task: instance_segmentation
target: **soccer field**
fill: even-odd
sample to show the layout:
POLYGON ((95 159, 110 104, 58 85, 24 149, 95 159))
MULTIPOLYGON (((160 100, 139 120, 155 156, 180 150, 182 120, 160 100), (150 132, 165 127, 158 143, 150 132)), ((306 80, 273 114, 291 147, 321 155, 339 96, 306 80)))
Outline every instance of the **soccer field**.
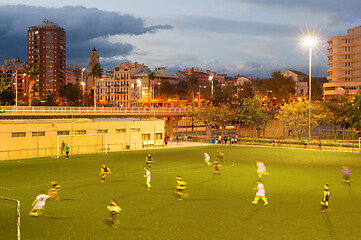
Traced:
MULTIPOLYGON (((359 207, 361 195, 361 155, 356 153, 330 152, 299 149, 265 148, 240 146, 212 146, 121 152, 105 154, 83 155, 57 158, 44 158, 6 161, 0 162, 0 195, 21 200, 21 229, 22 239, 36 240, 49 239, 55 240, 74 239, 78 240, 99 239, 282 239, 361 239, 359 228, 361 211, 359 207), (45 214, 39 217, 28 216, 33 201, 41 190, 49 191, 52 179, 56 179, 61 186, 59 201, 48 200, 45 207, 45 214), (263 178, 269 205, 264 207, 262 200, 256 205, 251 204, 255 194, 253 188, 257 187, 256 160, 262 160, 271 174, 263 178), (120 230, 113 230, 108 223, 109 213, 106 208, 112 198, 116 198, 122 210, 120 214, 120 230), (225 155, 221 170, 222 176, 213 176, 213 168, 206 165, 203 161, 203 151, 208 152, 213 162, 217 150, 222 150, 225 155), (144 172, 145 156, 149 152, 155 157, 151 167, 152 179, 152 190, 146 191, 144 172), (178 202, 174 193, 177 175, 181 175, 188 184, 185 191, 190 196, 178 202), (320 203, 325 182, 329 184, 331 193, 328 213, 320 213, 320 203), (341 165, 348 165, 352 171, 351 188, 342 182, 341 165), (100 168, 103 161, 112 171, 104 183, 100 182, 100 168)), ((16 209, 4 201, 0 201, 0 239, 16 239, 16 209), (13 213, 10 218, 8 212, 13 213)))

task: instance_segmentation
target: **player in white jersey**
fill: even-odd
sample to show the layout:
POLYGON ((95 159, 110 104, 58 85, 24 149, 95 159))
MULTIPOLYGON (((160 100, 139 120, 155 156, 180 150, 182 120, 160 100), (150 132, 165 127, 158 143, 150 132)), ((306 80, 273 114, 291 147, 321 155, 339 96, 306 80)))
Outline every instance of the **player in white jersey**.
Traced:
POLYGON ((258 180, 257 183, 258 184, 256 188, 253 189, 257 190, 256 195, 253 201, 252 202, 253 204, 257 204, 260 198, 263 200, 264 204, 264 205, 268 205, 268 203, 267 199, 265 195, 265 189, 263 184, 261 180, 258 180))
POLYGON ((210 157, 208 153, 204 152, 204 161, 207 165, 208 166, 212 166, 212 163, 210 161, 210 157))
POLYGON ((151 174, 149 169, 147 167, 146 171, 146 175, 143 176, 146 177, 146 182, 148 192, 150 189, 151 191, 151 183, 150 185, 151 178, 151 174))
POLYGON ((262 175, 269 175, 269 173, 267 173, 266 168, 263 162, 259 160, 256 161, 257 167, 257 172, 259 179, 262 179, 262 175))
POLYGON ((29 215, 34 216, 39 216, 44 210, 44 208, 46 201, 49 197, 48 194, 47 196, 43 190, 36 198, 33 203, 32 206, 33 207, 29 214, 29 215))

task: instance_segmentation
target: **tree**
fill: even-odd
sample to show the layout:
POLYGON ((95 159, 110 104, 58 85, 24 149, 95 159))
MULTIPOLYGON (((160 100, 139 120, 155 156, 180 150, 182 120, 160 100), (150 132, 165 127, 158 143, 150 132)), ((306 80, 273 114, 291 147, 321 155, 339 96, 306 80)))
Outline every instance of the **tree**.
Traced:
POLYGON ((70 83, 65 86, 59 91, 59 95, 62 100, 62 103, 67 105, 74 106, 79 106, 81 105, 82 95, 82 90, 81 88, 78 84, 74 85, 73 85, 70 83))
POLYGON ((91 72, 88 75, 93 77, 94 79, 94 87, 93 94, 94 106, 95 108, 97 104, 96 103, 96 93, 95 89, 96 85, 96 80, 97 78, 101 78, 103 72, 103 68, 100 67, 102 66, 98 63, 96 63, 93 67, 91 72))
POLYGON ((291 77, 285 77, 279 72, 281 71, 276 71, 271 74, 271 78, 269 79, 258 79, 255 81, 255 85, 261 95, 266 97, 269 98, 275 98, 275 101, 280 105, 283 101, 288 102, 293 99, 294 99, 295 89, 295 83, 291 77))
POLYGON ((236 125, 236 129, 242 126, 254 126, 257 130, 261 130, 265 129, 267 121, 271 118, 270 117, 267 113, 263 112, 261 105, 262 104, 258 96, 253 97, 255 98, 247 98, 241 99, 241 101, 235 110, 236 112, 235 117, 232 122, 236 125))
POLYGON ((217 123, 216 117, 218 109, 218 108, 213 105, 208 105, 210 106, 205 107, 194 113, 189 114, 189 117, 194 118, 201 122, 210 129, 212 136, 212 127, 216 125, 217 123))
POLYGON ((188 79, 187 84, 188 91, 192 92, 191 93, 191 97, 192 105, 192 108, 194 103, 194 98, 195 92, 199 85, 197 77, 193 76, 192 77, 188 79))
POLYGON ((59 104, 57 94, 54 92, 47 92, 47 93, 44 99, 43 99, 45 107, 46 106, 58 106, 59 104))
POLYGON ((11 83, 7 84, 6 84, 4 79, 0 79, 0 94, 11 86, 11 83))
POLYGON ((31 64, 26 66, 25 65, 25 69, 26 77, 28 81, 28 90, 29 106, 31 106, 32 102, 32 91, 34 84, 35 86, 36 81, 39 77, 39 70, 37 66, 33 64, 31 64))
POLYGON ((0 105, 13 105, 15 102, 15 96, 14 92, 10 89, 5 89, 7 90, 3 90, 0 94, 0 105))
POLYGON ((346 119, 345 119, 348 124, 356 130, 359 131, 361 130, 361 90, 358 91, 358 92, 351 101, 346 102, 345 108, 346 114, 346 119))
POLYGON ((96 79, 101 77, 103 72, 103 68, 100 67, 102 66, 98 63, 96 63, 93 67, 91 72, 87 75, 95 77, 93 78, 96 79))
MULTIPOLYGON (((280 112, 275 117, 281 120, 294 131, 297 135, 299 140, 301 140, 301 135, 308 131, 309 127, 309 101, 304 101, 302 102, 293 102, 286 104, 282 107, 280 112)), ((315 128, 326 121, 328 112, 324 105, 319 102, 313 102, 311 106, 311 131, 315 128)))
POLYGON ((254 96, 252 86, 250 82, 244 82, 243 84, 236 86, 236 94, 237 92, 238 102, 240 99, 247 98, 252 98, 254 96))
POLYGON ((348 123, 346 121, 346 114, 347 114, 345 106, 348 102, 348 98, 345 96, 339 96, 338 99, 340 101, 330 102, 325 102, 327 108, 330 113, 328 116, 328 120, 331 125, 332 125, 332 129, 334 132, 334 139, 336 142, 337 136, 337 129, 342 126, 344 127, 344 128, 348 126, 348 123))
POLYGON ((213 99, 211 99, 212 104, 216 105, 216 106, 224 104, 229 104, 229 105, 235 102, 236 89, 235 86, 229 85, 227 86, 226 86, 216 94, 214 94, 213 99))
POLYGON ((169 82, 162 78, 159 86, 156 90, 156 95, 158 95, 160 99, 167 100, 165 99, 171 98, 173 97, 175 93, 175 89, 173 87, 169 82))

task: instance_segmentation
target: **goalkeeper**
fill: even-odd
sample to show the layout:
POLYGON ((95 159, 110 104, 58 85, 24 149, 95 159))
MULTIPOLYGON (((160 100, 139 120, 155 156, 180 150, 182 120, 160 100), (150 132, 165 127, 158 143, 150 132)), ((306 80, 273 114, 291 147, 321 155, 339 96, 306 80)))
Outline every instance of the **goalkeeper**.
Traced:
POLYGON ((120 211, 121 213, 121 209, 117 204, 117 203, 115 199, 112 199, 107 207, 108 211, 110 212, 110 216, 109 219, 111 223, 112 228, 114 229, 118 229, 119 227, 120 222, 119 215, 120 211))
POLYGON ((54 180, 52 180, 51 183, 51 188, 48 192, 48 194, 50 197, 55 199, 56 201, 60 199, 59 198, 58 192, 60 189, 60 185, 54 180))

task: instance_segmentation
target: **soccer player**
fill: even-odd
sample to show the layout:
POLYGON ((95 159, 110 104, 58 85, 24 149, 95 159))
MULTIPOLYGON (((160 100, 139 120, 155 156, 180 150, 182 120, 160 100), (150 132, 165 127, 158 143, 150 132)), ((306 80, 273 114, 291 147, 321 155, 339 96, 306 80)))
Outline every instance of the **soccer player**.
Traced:
POLYGON ((146 179, 147 191, 150 191, 151 189, 151 183, 150 185, 151 178, 151 174, 149 169, 146 169, 146 175, 143 176, 147 178, 146 179))
POLYGON ((252 204, 257 204, 260 198, 263 200, 265 206, 269 204, 268 203, 267 199, 265 195, 265 189, 263 184, 261 180, 258 180, 257 183, 258 184, 256 188, 253 189, 256 190, 257 190, 254 200, 253 199, 252 204))
POLYGON ((207 165, 208 166, 212 166, 212 163, 210 161, 210 157, 208 153, 204 152, 204 161, 207 165))
POLYGON ((62 141, 61 148, 61 155, 63 155, 65 150, 65 143, 66 142, 62 141))
POLYGON ((323 213, 326 213, 328 210, 328 204, 329 206, 328 201, 330 196, 329 185, 327 184, 324 185, 323 197, 321 203, 321 209, 323 213))
POLYGON ((51 188, 48 192, 48 194, 50 198, 54 198, 56 201, 60 199, 59 198, 58 192, 60 189, 60 185, 58 184, 57 183, 55 180, 52 180, 51 183, 51 188))
POLYGON ((66 143, 64 150, 65 149, 66 154, 66 158, 69 158, 69 154, 70 148, 66 143))
POLYGON ((224 153, 220 151, 217 151, 217 153, 216 157, 219 163, 221 161, 223 164, 224 162, 224 158, 223 160, 224 156, 224 153))
POLYGON ((151 164, 153 160, 153 158, 150 153, 147 155, 145 162, 146 161, 144 169, 147 171, 148 168, 150 171, 151 164))
POLYGON ((38 216, 42 214, 44 210, 44 208, 46 201, 49 197, 49 196, 45 194, 45 191, 41 191, 39 195, 36 198, 32 204, 32 209, 29 213, 29 215, 34 216, 38 216))
POLYGON ((349 188, 351 185, 350 186, 350 181, 349 178, 350 180, 351 171, 348 166, 342 166, 343 179, 342 180, 343 182, 348 184, 349 188))
POLYGON ((219 159, 216 159, 213 164, 214 168, 214 172, 213 170, 214 175, 221 175, 220 170, 221 165, 219 161, 217 160, 219 159))
POLYGON ((119 213, 121 212, 121 208, 117 205, 117 203, 115 199, 112 199, 107 207, 108 211, 110 212, 110 216, 109 219, 111 223, 113 229, 118 229, 119 227, 120 222, 119 217, 119 213))
POLYGON ((102 179, 101 182, 103 183, 105 180, 105 178, 107 175, 112 173, 109 167, 108 167, 103 163, 100 171, 100 175, 102 175, 102 179))
POLYGON ((270 174, 266 172, 266 168, 263 162, 259 160, 256 161, 257 168, 257 172, 259 180, 260 178, 261 180, 263 175, 268 175, 270 174))
POLYGON ((176 192, 175 192, 177 196, 178 201, 181 201, 182 199, 182 195, 184 194, 183 191, 185 190, 186 186, 187 183, 184 180, 181 176, 177 176, 176 179, 177 185, 176 189, 177 188, 176 192))

